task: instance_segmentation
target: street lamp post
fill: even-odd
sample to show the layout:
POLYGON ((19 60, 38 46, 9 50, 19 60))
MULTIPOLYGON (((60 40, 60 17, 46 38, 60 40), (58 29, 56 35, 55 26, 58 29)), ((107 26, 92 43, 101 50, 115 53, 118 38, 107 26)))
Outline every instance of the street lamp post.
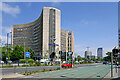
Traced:
MULTIPOLYGON (((7 33, 7 51, 6 62, 8 59, 8 45, 9 37, 9 33, 7 33)), ((12 33, 11 31, 10 33, 12 33)), ((11 44, 12 44, 12 43, 11 42, 11 44)))

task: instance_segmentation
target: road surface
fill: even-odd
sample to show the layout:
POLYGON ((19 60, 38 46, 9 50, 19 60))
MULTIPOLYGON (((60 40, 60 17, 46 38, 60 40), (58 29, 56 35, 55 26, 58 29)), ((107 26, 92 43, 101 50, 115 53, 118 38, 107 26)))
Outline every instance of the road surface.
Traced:
MULTIPOLYGON (((1 71, 2 69, 2 74, 5 75, 7 75, 15 73, 25 72, 26 68, 26 67, 19 67, 17 68, 0 68, 1 71)), ((28 71, 42 71, 44 69, 48 70, 51 69, 55 69, 59 67, 60 66, 42 66, 40 67, 27 67, 27 72, 28 71)), ((100 64, 76 64, 75 67, 84 67, 91 66, 102 65, 100 64)))

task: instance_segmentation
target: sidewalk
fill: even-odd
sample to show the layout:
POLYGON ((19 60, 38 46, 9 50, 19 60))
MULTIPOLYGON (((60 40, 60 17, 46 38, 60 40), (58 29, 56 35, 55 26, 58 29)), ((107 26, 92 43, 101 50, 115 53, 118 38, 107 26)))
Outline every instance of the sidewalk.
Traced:
POLYGON ((25 76, 17 73, 13 73, 13 74, 2 75, 2 78, 13 78, 21 77, 25 76))
POLYGON ((114 79, 119 77, 120 79, 120 68, 113 68, 113 78, 111 78, 111 68, 110 71, 103 79, 104 80, 106 78, 110 79, 114 79))

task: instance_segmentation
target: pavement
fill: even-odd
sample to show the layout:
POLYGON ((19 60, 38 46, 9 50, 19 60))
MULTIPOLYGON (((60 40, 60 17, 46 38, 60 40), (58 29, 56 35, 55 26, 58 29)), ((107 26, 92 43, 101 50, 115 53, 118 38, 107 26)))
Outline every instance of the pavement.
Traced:
POLYGON ((111 79, 111 69, 110 71, 104 78, 104 79, 102 80, 107 79, 120 80, 120 66, 118 67, 114 66, 113 71, 113 77, 111 79))

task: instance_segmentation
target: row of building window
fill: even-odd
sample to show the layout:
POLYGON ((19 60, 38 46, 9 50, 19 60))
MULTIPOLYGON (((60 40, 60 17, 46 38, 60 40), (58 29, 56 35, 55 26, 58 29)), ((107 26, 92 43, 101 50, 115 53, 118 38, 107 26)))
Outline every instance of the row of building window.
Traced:
POLYGON ((26 37, 15 37, 12 39, 24 39, 28 37, 26 37))
POLYGON ((40 22, 36 24, 36 25, 24 28, 14 28, 14 30, 21 31, 25 30, 32 29, 41 24, 40 22))

